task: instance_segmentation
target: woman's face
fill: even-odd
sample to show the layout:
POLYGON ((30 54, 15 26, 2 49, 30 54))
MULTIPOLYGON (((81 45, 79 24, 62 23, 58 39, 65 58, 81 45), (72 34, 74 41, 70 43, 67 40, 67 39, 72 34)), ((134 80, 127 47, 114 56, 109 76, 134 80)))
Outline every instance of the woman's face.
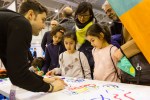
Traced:
POLYGON ((89 20, 91 16, 89 11, 84 12, 86 13, 81 13, 77 14, 77 17, 80 22, 80 23, 84 24, 85 23, 89 20))

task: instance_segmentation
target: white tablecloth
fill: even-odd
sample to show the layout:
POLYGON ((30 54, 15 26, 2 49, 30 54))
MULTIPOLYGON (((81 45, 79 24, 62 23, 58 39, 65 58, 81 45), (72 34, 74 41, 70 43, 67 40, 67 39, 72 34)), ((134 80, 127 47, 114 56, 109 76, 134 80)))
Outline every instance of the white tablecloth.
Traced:
MULTIPOLYGON (((118 83, 109 82, 92 80, 88 80, 72 78, 67 77, 67 78, 64 79, 65 81, 68 85, 65 89, 58 92, 50 93, 42 93, 44 92, 36 93, 32 92, 22 89, 18 87, 16 89, 16 99, 21 100, 150 100, 150 87, 148 86, 135 85, 118 83)), ((0 93, 8 97, 9 97, 10 87, 11 89, 11 83, 8 78, 3 80, 0 80, 0 93)), ((32 86, 32 83, 31 84, 32 86)))

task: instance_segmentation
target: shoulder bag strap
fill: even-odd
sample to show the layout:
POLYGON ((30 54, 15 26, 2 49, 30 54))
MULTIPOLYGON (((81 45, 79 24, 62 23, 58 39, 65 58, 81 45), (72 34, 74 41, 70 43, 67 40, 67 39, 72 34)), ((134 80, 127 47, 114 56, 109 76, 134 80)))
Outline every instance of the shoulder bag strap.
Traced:
POLYGON ((110 57, 112 61, 113 65, 115 69, 115 71, 117 75, 117 76, 121 81, 121 78, 119 77, 117 69, 114 62, 112 58, 111 50, 113 46, 110 48, 110 57))
POLYGON ((79 53, 79 58, 81 66, 82 72, 85 79, 85 75, 84 70, 82 64, 80 57, 80 50, 79 53))

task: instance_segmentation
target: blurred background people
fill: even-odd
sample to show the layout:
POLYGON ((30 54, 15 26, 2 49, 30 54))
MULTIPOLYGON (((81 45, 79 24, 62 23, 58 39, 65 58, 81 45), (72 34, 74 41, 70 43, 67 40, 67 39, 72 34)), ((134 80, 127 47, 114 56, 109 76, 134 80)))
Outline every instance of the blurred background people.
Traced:
POLYGON ((53 19, 50 23, 50 31, 45 32, 45 33, 42 39, 41 46, 44 52, 45 52, 45 47, 51 42, 52 38, 50 34, 51 34, 51 30, 59 24, 58 21, 54 20, 53 19))
POLYGON ((73 13, 73 9, 70 7, 69 6, 65 7, 62 11, 63 17, 64 17, 62 21, 61 20, 60 25, 64 27, 66 30, 67 31, 72 31, 75 24, 75 23, 74 19, 72 15, 73 13))

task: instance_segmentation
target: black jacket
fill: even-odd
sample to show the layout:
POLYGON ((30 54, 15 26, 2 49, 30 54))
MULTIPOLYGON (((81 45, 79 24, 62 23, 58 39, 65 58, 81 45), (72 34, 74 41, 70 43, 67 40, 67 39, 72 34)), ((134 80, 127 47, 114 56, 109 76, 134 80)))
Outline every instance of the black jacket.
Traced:
POLYGON ((45 53, 45 51, 46 45, 50 44, 52 39, 51 34, 50 36, 50 31, 49 31, 45 32, 45 33, 42 40, 41 45, 42 48, 45 53))
POLYGON ((28 58, 28 51, 30 47, 30 43, 32 38, 32 28, 28 20, 23 16, 15 12, 8 10, 4 9, 0 9, 0 58, 2 61, 8 73, 8 75, 12 83, 15 85, 28 90, 36 92, 47 92, 49 89, 49 84, 45 83, 43 80, 43 78, 33 73, 28 70, 30 66, 29 67, 27 56, 28 58))

